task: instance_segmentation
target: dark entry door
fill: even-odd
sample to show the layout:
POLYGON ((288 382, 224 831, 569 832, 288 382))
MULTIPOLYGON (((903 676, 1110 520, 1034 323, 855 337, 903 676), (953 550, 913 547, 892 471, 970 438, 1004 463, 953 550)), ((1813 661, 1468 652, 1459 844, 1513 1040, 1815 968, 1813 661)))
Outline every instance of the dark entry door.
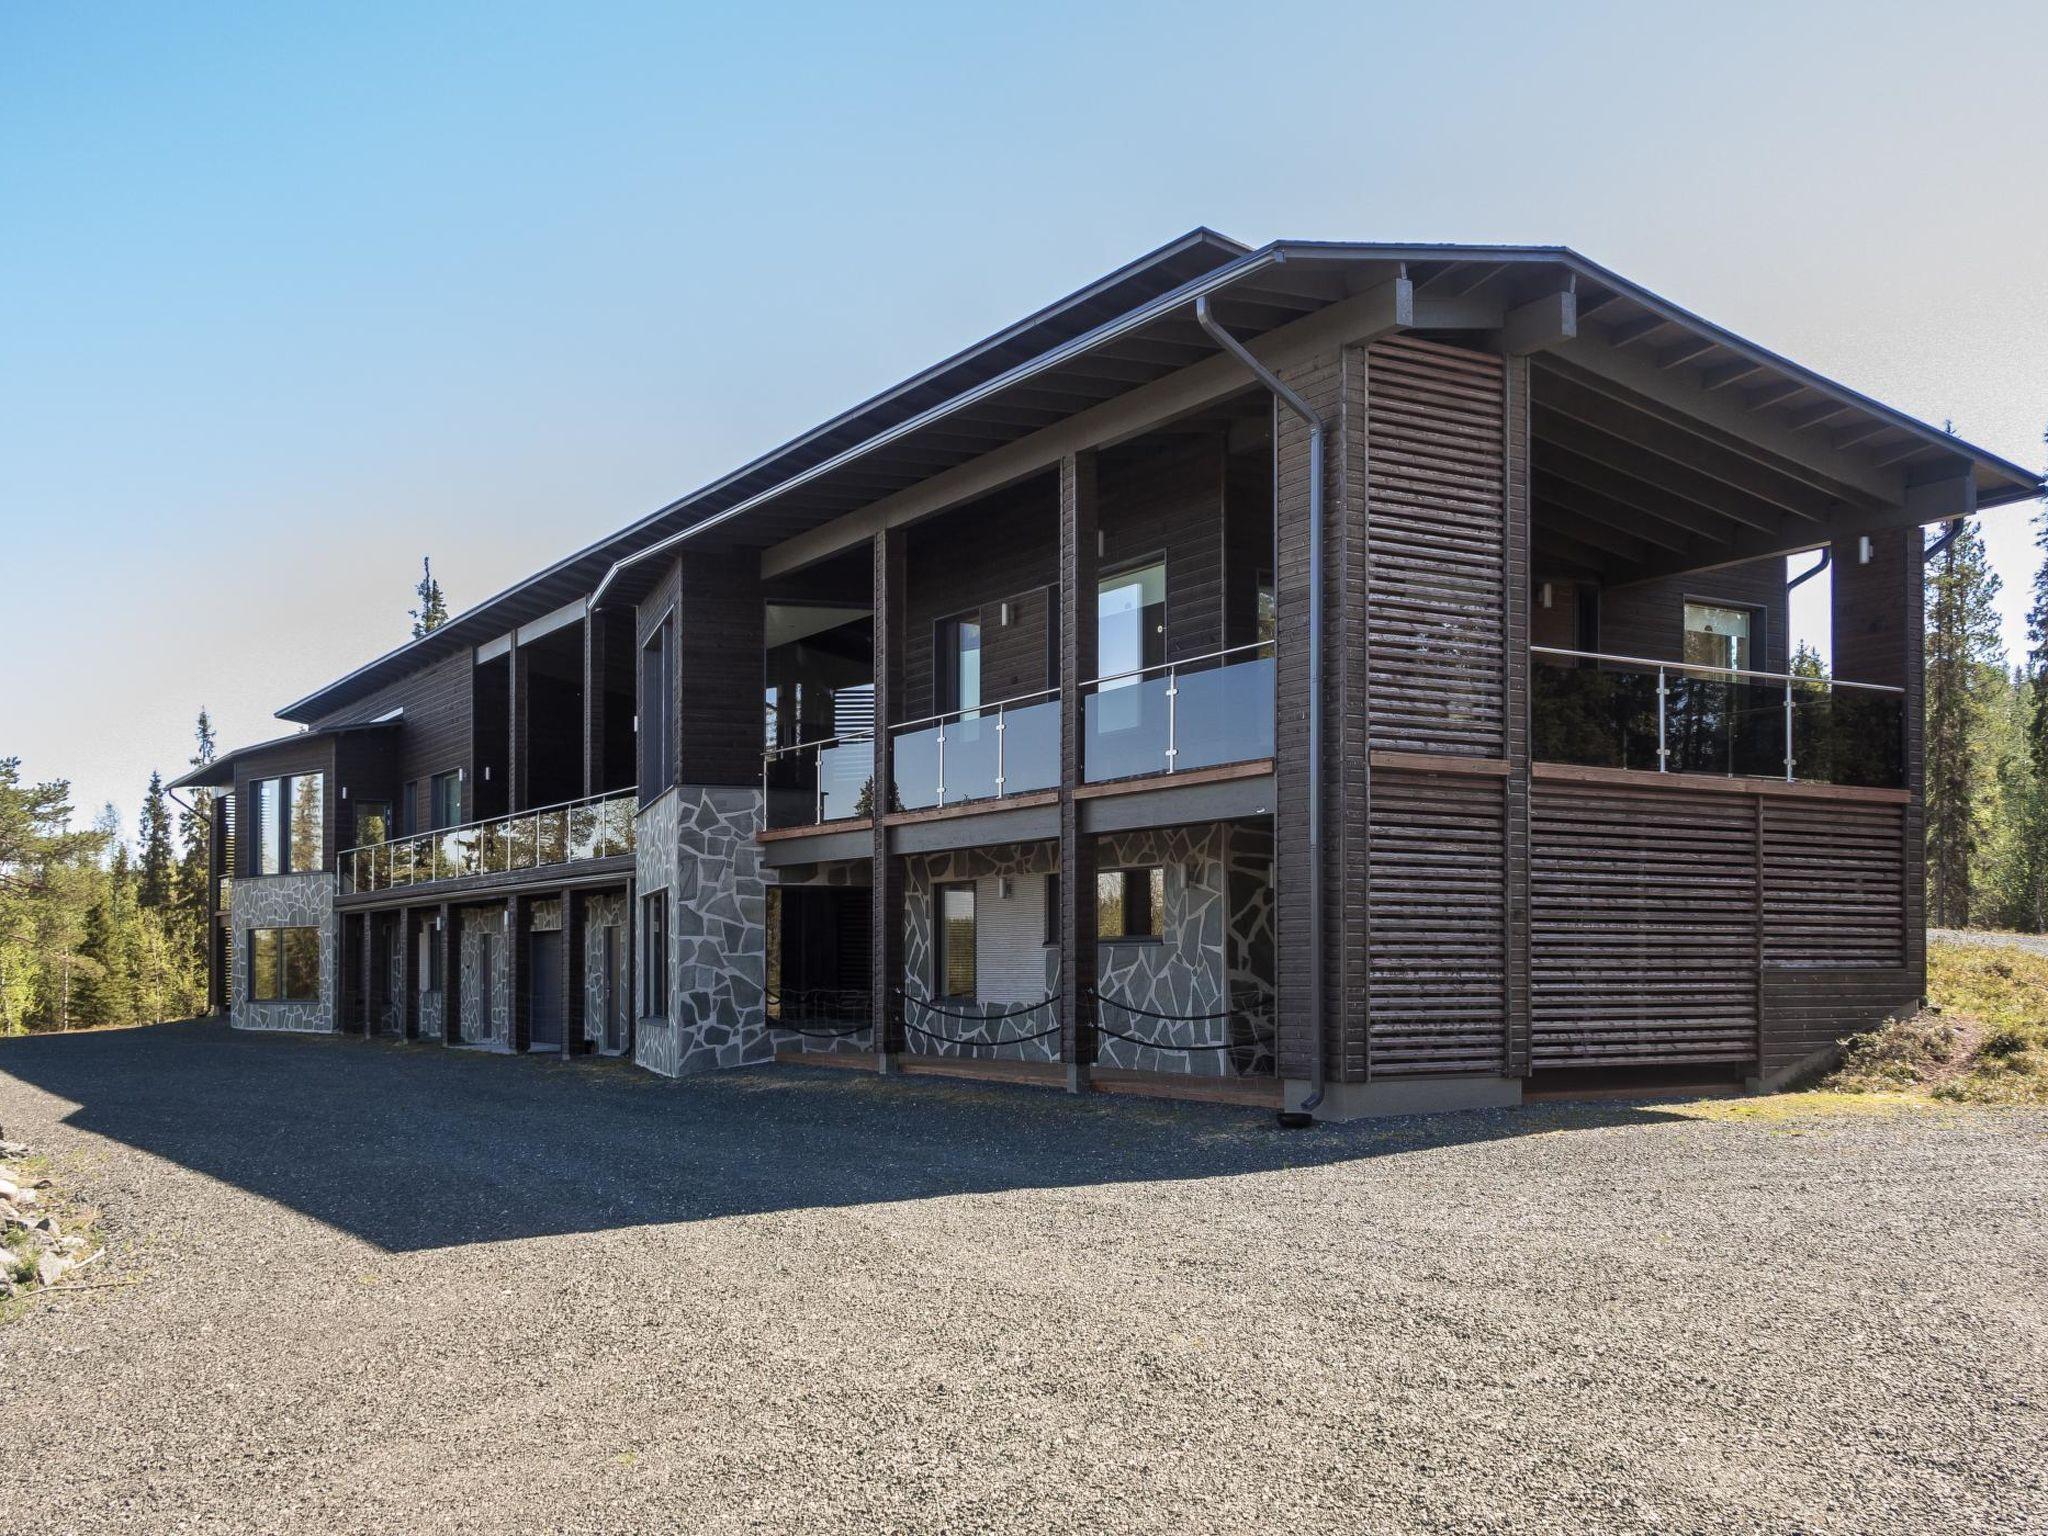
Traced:
POLYGON ((563 1021, 561 1007, 561 933, 556 932, 535 932, 530 935, 529 1000, 530 1046, 535 1049, 549 1048, 560 1050, 563 1038, 563 1021))

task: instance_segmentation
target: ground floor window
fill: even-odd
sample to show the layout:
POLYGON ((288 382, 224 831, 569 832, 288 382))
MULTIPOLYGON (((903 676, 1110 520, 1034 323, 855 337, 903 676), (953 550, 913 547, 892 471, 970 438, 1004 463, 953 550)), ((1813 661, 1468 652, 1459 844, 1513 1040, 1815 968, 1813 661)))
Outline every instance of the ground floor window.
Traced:
POLYGON ((972 883, 940 884, 935 891, 936 922, 933 989, 940 997, 971 1000, 977 996, 975 887, 972 883))
POLYGON ((1097 879, 1097 936, 1100 940, 1161 938, 1164 901, 1164 868, 1156 866, 1099 871, 1097 879))
POLYGON ((641 898, 643 955, 642 976, 642 1017, 665 1018, 669 1009, 668 937, 668 894, 664 891, 647 894, 641 898))
POLYGON ((249 933, 249 994, 252 1001, 316 1001, 319 994, 319 957, 320 929, 313 927, 251 929, 249 933))

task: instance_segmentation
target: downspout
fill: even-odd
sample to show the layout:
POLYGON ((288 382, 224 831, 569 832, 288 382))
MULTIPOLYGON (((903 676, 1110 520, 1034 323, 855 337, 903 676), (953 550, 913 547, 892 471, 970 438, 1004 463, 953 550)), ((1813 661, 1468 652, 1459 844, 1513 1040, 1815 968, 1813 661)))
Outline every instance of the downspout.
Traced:
POLYGON ((1815 566, 1797 575, 1787 582, 1788 594, 1830 567, 1832 560, 1832 544, 1822 547, 1819 561, 1815 566))
POLYGON ((1309 1093, 1296 1109, 1280 1111, 1280 1124, 1295 1128, 1308 1126, 1324 1097, 1326 1081, 1326 1041, 1324 1037, 1323 974, 1322 742, 1322 685, 1324 470, 1326 428, 1323 420, 1298 393, 1281 381, 1211 315, 1207 294, 1195 298, 1194 318, 1224 351, 1237 359, 1305 424, 1309 431, 1308 674, 1308 785, 1306 817, 1308 867, 1312 873, 1308 888, 1308 927, 1309 1011, 1314 1030, 1309 1093))
POLYGON ((1948 527, 1946 531, 1924 547, 1922 553, 1923 561, 1934 558, 1942 553, 1959 536, 1965 525, 1965 519, 1955 519, 1948 527))

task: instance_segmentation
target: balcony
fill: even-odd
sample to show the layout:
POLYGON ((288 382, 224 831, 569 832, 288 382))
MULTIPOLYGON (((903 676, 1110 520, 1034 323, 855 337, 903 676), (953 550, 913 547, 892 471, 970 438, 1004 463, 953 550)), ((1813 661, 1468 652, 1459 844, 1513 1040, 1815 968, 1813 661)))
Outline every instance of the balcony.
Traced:
POLYGON ((1165 663, 1105 678, 1085 685, 1083 704, 1083 778, 1089 783, 1182 772, 1272 757, 1274 750, 1274 658, 1272 642, 1255 642, 1183 661, 1165 663))
POLYGON ((1532 753, 1537 761, 1596 767, 1894 789, 1905 787, 1904 690, 1884 686, 1539 647, 1531 647, 1532 753))
POLYGON ((980 707, 917 720, 892 729, 891 756, 895 801, 891 809, 918 810, 1000 799, 1017 794, 1058 788, 1060 777, 1060 709, 1057 690, 1042 690, 980 707))
POLYGON ((407 888, 448 880, 519 873, 631 854, 634 850, 637 791, 627 790, 343 850, 338 861, 341 894, 357 894, 407 888))
POLYGON ((801 827, 871 815, 874 755, 873 732, 864 730, 830 738, 770 749, 763 756, 763 782, 766 828, 801 827))

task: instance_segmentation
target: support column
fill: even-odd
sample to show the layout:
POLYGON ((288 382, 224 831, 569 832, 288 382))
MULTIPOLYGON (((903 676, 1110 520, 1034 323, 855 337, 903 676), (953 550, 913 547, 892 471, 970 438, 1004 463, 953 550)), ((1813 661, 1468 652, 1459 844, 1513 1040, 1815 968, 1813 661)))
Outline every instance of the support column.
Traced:
POLYGON ((376 915, 372 912, 366 911, 359 915, 358 975, 359 979, 359 1004, 362 1015, 362 1033, 367 1040, 375 1031, 374 951, 373 930, 376 915))
POLYGON ((526 808, 525 742, 527 733, 526 710, 526 668, 515 629, 510 636, 507 654, 508 676, 508 746, 506 766, 506 811, 510 813, 526 808))
POLYGON ((416 940, 416 914, 411 908, 400 908, 396 916, 398 959, 398 979, 399 1031, 402 1039, 417 1040, 419 1033, 419 983, 416 940))
MULTIPOLYGON (((512 896, 507 903, 507 924, 504 938, 505 960, 510 1003, 509 1045, 514 1052, 526 1052, 530 1047, 530 1000, 528 994, 528 963, 527 946, 532 898, 522 894, 512 896)), ((484 1007, 490 1007, 487 996, 484 1007)))
POLYGON ((891 852, 885 818, 895 801, 889 725, 897 709, 903 685, 903 616, 905 589, 905 536, 901 529, 887 529, 873 539, 873 602, 874 748, 870 801, 872 826, 871 913, 871 1033, 879 1072, 892 1072, 904 1043, 895 993, 903 984, 904 882, 901 863, 891 852))
POLYGON ((565 1060, 585 1050, 585 965, 586 895, 582 890, 571 889, 562 894, 563 952, 560 974, 561 989, 560 1016, 563 1021, 562 1055, 565 1060))
POLYGON ((457 917, 459 910, 444 902, 439 908, 439 925, 434 942, 439 946, 442 987, 442 1031, 444 1044, 453 1045, 460 1042, 461 974, 459 936, 457 932, 457 917))
POLYGON ((586 612, 582 625, 583 645, 582 685, 583 703, 582 739, 583 755, 583 795, 587 798, 599 794, 603 788, 603 757, 606 728, 605 707, 605 616, 600 612, 586 612))
POLYGON ((1075 791, 1084 776, 1082 685, 1097 676, 1098 505, 1096 456, 1092 450, 1064 457, 1059 468, 1061 703, 1060 858, 1060 1050, 1069 1092, 1087 1092, 1097 1049, 1092 1024, 1097 955, 1095 844, 1082 828, 1075 791))

